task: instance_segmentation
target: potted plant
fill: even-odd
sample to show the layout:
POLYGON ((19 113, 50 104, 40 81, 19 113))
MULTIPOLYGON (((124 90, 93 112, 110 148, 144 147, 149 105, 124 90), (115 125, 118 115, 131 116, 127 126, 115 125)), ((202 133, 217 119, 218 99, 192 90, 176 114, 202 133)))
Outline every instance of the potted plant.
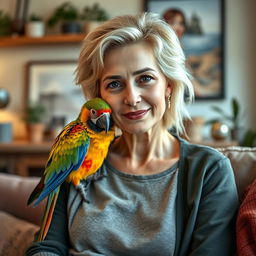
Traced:
POLYGON ((74 5, 69 2, 65 2, 56 9, 53 14, 48 21, 48 26, 52 27, 53 26, 61 22, 61 26, 63 34, 64 33, 80 33, 81 31, 81 27, 79 21, 78 23, 79 18, 79 14, 78 11, 74 5))
POLYGON ((46 110, 44 106, 42 104, 38 103, 29 103, 26 110, 26 116, 25 120, 27 124, 27 127, 29 138, 30 141, 35 142, 37 143, 42 141, 43 139, 43 137, 45 126, 43 122, 46 112, 46 110))
POLYGON ((223 109, 218 106, 212 106, 212 108, 215 112, 219 114, 221 116, 218 118, 212 119, 207 121, 206 123, 208 124, 212 124, 212 125, 218 122, 222 122, 228 125, 230 129, 231 133, 231 139, 234 140, 240 141, 241 137, 241 127, 240 123, 241 115, 241 108, 239 103, 237 99, 236 98, 232 98, 231 103, 231 112, 230 114, 225 112, 223 109))
POLYGON ((250 129, 248 130, 247 130, 244 136, 244 138, 242 144, 243 147, 255 147, 256 145, 256 131, 250 129))
POLYGON ((10 16, 6 13, 4 11, 0 10, 0 36, 7 36, 11 34, 11 30, 12 22, 10 16))
POLYGON ((41 17, 35 14, 31 14, 25 28, 26 35, 30 37, 41 37, 43 36, 45 32, 45 28, 44 23, 41 17))
POLYGON ((98 26, 103 22, 109 19, 109 17, 107 13, 104 9, 100 7, 98 3, 96 3, 91 6, 92 7, 88 6, 84 7, 81 15, 81 19, 85 22, 84 27, 85 32, 87 33, 91 31, 98 26))

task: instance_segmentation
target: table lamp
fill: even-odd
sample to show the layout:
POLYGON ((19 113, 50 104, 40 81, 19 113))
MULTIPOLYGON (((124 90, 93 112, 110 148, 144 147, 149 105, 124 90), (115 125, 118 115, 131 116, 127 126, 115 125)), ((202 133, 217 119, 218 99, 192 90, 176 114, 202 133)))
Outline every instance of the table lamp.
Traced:
MULTIPOLYGON (((0 125, 0 142, 11 142, 12 140, 12 124, 9 122, 2 122, 1 120, 0 125)), ((0 109, 6 108, 10 101, 10 97, 8 91, 2 88, 0 88, 0 109)))

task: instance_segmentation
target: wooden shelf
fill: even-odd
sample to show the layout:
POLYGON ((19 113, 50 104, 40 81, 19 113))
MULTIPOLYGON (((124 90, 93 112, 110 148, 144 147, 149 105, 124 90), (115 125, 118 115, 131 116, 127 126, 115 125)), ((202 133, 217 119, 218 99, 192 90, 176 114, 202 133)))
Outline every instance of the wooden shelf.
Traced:
POLYGON ((53 144, 53 140, 51 141, 44 141, 39 143, 35 143, 25 140, 18 140, 20 141, 15 141, 8 143, 0 143, 0 155, 6 153, 20 153, 24 154, 29 153, 40 153, 45 152, 49 153, 52 145, 53 144))
POLYGON ((24 46, 39 45, 60 44, 80 43, 84 38, 86 34, 69 34, 65 35, 61 34, 62 35, 49 35, 42 37, 35 38, 23 36, 17 37, 0 37, 0 47, 9 47, 24 46))

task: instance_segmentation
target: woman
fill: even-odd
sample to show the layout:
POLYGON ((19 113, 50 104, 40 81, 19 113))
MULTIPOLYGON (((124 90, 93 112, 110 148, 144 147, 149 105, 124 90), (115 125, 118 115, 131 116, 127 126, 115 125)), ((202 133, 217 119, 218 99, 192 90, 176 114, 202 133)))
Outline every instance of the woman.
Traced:
POLYGON ((183 131, 182 118, 186 114, 183 99, 184 90, 187 88, 192 99, 192 86, 184 68, 184 56, 174 31, 165 23, 150 13, 136 17, 123 16, 112 19, 88 35, 84 42, 77 71, 77 83, 82 84, 87 98, 99 96, 109 103, 113 111, 113 120, 123 133, 113 141, 108 156, 98 173, 101 179, 90 179, 84 182, 84 190, 90 203, 88 203, 72 185, 66 183, 62 186, 49 231, 44 241, 35 244, 27 251, 27 255, 36 255, 40 252, 50 253, 41 255, 132 255, 162 256, 169 255, 232 255, 234 246, 234 216, 237 206, 237 197, 234 179, 229 161, 222 155, 213 149, 191 144, 168 132, 168 128, 174 127, 178 134, 183 131))
POLYGON ((163 17, 164 20, 172 27, 179 39, 182 37, 186 30, 186 19, 184 14, 181 10, 173 8, 171 8, 164 12, 163 17))

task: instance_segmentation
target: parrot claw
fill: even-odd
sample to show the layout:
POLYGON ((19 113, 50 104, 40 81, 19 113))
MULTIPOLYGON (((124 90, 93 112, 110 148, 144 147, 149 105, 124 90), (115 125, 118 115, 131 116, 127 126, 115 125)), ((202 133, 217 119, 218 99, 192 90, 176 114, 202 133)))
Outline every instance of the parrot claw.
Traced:
POLYGON ((89 198, 88 200, 87 195, 85 191, 84 187, 80 182, 80 184, 76 186, 77 191, 81 193, 80 194, 82 198, 86 203, 90 203, 89 198))
POLYGON ((94 182, 102 179, 103 178, 107 177, 107 175, 103 173, 97 173, 93 175, 92 175, 86 180, 81 181, 78 185, 75 185, 76 190, 78 191, 82 198, 86 203, 90 203, 90 199, 89 201, 87 194, 87 189, 88 185, 90 182, 94 182))
POLYGON ((101 180, 103 178, 108 177, 104 174, 100 174, 98 175, 94 175, 92 179, 93 179, 93 181, 101 180))

